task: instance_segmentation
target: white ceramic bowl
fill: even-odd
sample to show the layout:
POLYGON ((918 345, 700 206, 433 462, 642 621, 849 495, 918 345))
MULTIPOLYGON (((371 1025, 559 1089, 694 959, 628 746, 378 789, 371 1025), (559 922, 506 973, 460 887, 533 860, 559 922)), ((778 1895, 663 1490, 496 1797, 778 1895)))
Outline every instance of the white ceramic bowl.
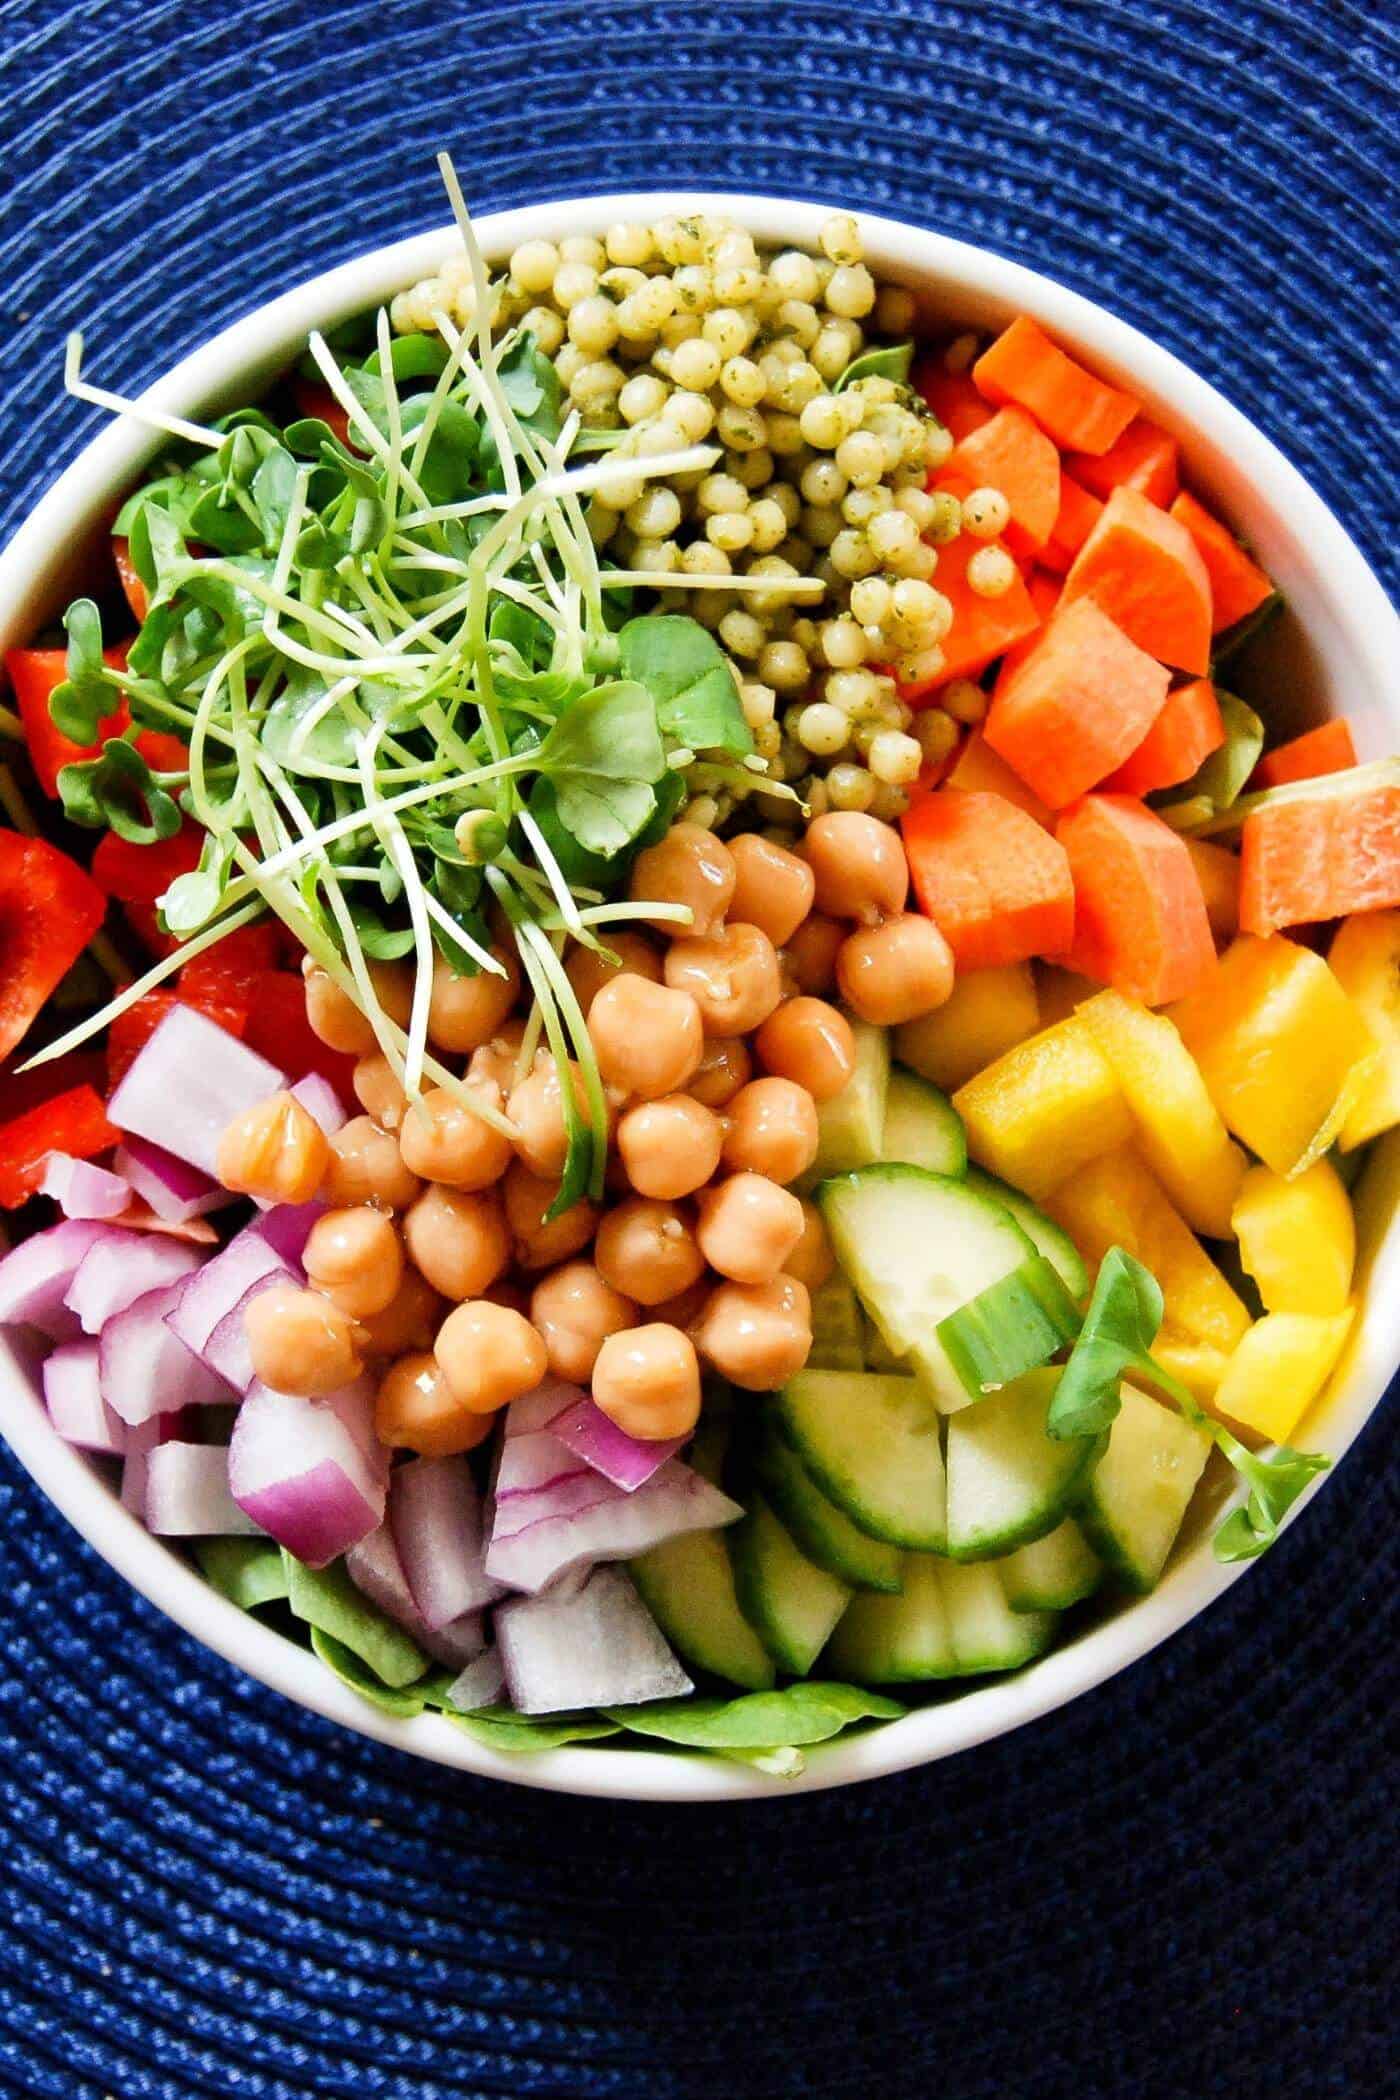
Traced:
MULTIPOLYGON (((786 1783, 710 1759, 597 1746, 504 1759, 437 1716, 395 1721, 362 1702, 299 1647, 231 1605, 125 1511, 98 1472, 50 1428, 35 1383, 36 1354, 0 1335, 0 1428, 31 1475, 100 1554, 187 1631, 269 1686, 327 1717, 398 1748, 466 1771, 567 1792, 655 1801, 755 1798, 853 1782, 928 1762, 982 1742, 1050 1711, 1135 1661, 1219 1596, 1244 1570, 1215 1563, 1201 1512, 1156 1592, 1118 1608, 1021 1674, 972 1689, 893 1724, 810 1752, 805 1776, 786 1783)), ((1400 749, 1400 632, 1385 593, 1340 525, 1278 450, 1217 392, 1149 339, 1085 299, 1024 267, 936 234, 872 216, 861 221, 870 263, 917 292, 924 320, 991 328, 1026 310, 1107 378, 1130 388, 1181 441, 1192 484, 1246 534, 1289 603, 1255 672, 1276 719, 1297 727, 1342 710, 1356 723, 1363 757, 1400 749)), ((456 243, 450 228, 394 243, 301 285, 223 331, 150 388, 150 401, 196 418, 246 402, 299 352, 310 327, 325 327, 373 305, 432 270, 456 243)), ((0 649, 25 641, 63 608, 97 534, 156 448, 144 427, 122 419, 107 424, 33 511, 0 558, 0 649)), ((1329 1399, 1309 1423, 1307 1442, 1339 1457, 1379 1402, 1400 1356, 1400 1141, 1378 1147, 1359 1195, 1364 1306, 1329 1399)), ((807 202, 669 191, 542 204, 485 218, 477 230, 493 261, 527 238, 597 231, 615 220, 706 209, 729 214, 763 240, 814 246, 826 209, 807 202)))

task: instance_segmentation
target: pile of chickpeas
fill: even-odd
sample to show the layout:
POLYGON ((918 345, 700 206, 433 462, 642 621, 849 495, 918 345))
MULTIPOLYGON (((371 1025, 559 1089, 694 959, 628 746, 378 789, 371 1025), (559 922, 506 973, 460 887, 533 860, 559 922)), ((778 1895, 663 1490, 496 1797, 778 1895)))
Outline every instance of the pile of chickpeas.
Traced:
MULTIPOLYGON (((691 920, 669 944, 635 930, 616 934, 609 954, 579 944, 565 960, 605 1087, 609 1120, 606 1201, 581 1200, 551 1219, 568 1149, 563 1087, 587 1110, 580 1071, 530 1047, 515 958, 502 947, 503 975, 456 976, 438 961, 428 1031, 439 1057, 461 1061, 461 1081, 408 1100, 360 1011, 319 966, 306 964, 307 1016, 324 1043, 357 1057, 353 1083, 364 1112, 329 1137, 290 1092, 254 1105, 222 1133, 217 1169, 228 1188, 276 1203, 325 1202, 304 1249, 305 1286, 272 1286, 249 1301, 245 1323, 255 1374, 276 1390, 320 1396, 372 1371, 378 1382, 376 1425, 382 1442, 431 1456, 467 1451, 485 1439, 499 1410, 550 1376, 590 1386, 595 1403, 627 1433, 650 1440, 686 1436, 700 1414, 702 1365, 746 1390, 774 1390, 803 1366, 811 1345, 810 1294, 833 1268, 818 1209, 792 1192, 818 1154, 818 1105, 838 1095, 855 1071, 855 1037, 843 1007, 873 1024, 896 1025, 940 1006, 953 988, 953 958, 931 921, 905 911, 909 871, 897 831, 865 813, 829 811, 812 822, 797 853, 755 832, 726 842, 684 820, 636 860, 633 899, 685 907, 691 920)), ((413 986, 409 964, 376 965, 375 988, 386 1013, 407 1019, 413 986)))
MULTIPOLYGON (((916 317, 913 295, 900 285, 878 285, 865 263, 857 221, 834 214, 821 229, 820 252, 759 252, 750 233, 723 219, 701 216, 612 225, 604 235, 524 242, 489 291, 493 327, 528 329, 556 369, 585 426, 624 432, 611 458, 652 457, 705 441, 723 449, 712 469, 649 481, 628 475, 593 496, 589 530, 611 565, 655 577, 662 609, 687 612, 715 630, 733 665, 749 723, 770 778, 794 786, 813 815, 832 808, 896 818, 923 763, 946 758, 963 723, 981 718, 986 697, 965 679, 916 712, 902 702, 898 684, 936 681, 953 607, 935 583, 939 548, 963 534, 981 542, 966 570, 970 589, 992 598, 1012 587, 1016 566, 997 540, 1010 515, 1002 492, 982 487, 959 499, 926 486, 954 443, 914 390, 876 374, 834 390, 845 369, 877 340, 907 340, 916 317), (798 576, 819 579, 821 595, 802 598, 781 587, 798 576), (726 577, 772 578, 772 590, 725 589, 726 577), (666 586, 677 575, 706 581, 699 587, 666 586)), ((433 331, 438 312, 462 325, 474 317, 476 291, 464 259, 457 258, 394 300, 390 319, 400 331, 433 331)), ((739 793, 731 770, 691 768, 688 820, 709 828, 727 821, 739 793)), ((792 805, 768 794, 756 776, 750 792, 762 821, 788 823, 792 805)), ((960 365, 976 351, 975 338, 960 338, 947 355, 960 365)))

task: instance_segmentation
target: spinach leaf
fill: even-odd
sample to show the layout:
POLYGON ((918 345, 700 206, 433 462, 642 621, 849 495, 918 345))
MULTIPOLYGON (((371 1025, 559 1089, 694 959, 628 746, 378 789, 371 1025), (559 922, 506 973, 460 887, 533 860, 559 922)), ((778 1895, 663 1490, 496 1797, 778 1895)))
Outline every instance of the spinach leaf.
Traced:
POLYGON ((735 681, 716 639, 695 620, 679 615, 645 616, 629 621, 619 634, 620 676, 643 684, 656 704, 656 718, 663 733, 695 751, 722 750, 742 757, 754 750, 753 736, 746 722, 735 681))
POLYGON ((444 1717, 489 1748, 505 1753, 538 1752, 585 1741, 600 1740, 620 1732, 616 1720, 588 1714, 529 1717, 504 1708, 484 1708, 468 1714, 444 1707, 444 1717))
POLYGON ((339 1561, 321 1570, 310 1569, 283 1548, 290 1609, 296 1617, 340 1643, 368 1667, 380 1684, 399 1691, 428 1674, 429 1659, 409 1636, 364 1598, 339 1561))
POLYGON ((1255 768, 1264 744, 1264 726, 1258 714, 1237 696, 1217 688, 1217 696, 1226 740, 1203 762, 1196 774, 1179 788, 1171 790, 1172 802, 1162 808, 1162 815, 1180 829, 1194 833, 1233 808, 1255 768))
POLYGON ((890 378, 900 385, 907 385, 915 345, 910 341, 897 345, 875 347, 864 352, 850 363, 839 376, 833 388, 833 393, 839 393, 861 380, 874 377, 890 378))
POLYGON ((549 731, 537 753, 538 770, 552 782, 559 821, 586 850, 607 856, 621 852, 645 826, 657 805, 653 786, 666 772, 665 754, 657 724, 655 705, 645 687, 631 680, 607 682, 573 701, 549 731))
POLYGON ((1213 1548, 1216 1559, 1229 1564, 1259 1556, 1276 1537, 1283 1518, 1313 1479, 1331 1466, 1326 1455, 1299 1453, 1283 1445, 1267 1456, 1251 1452, 1221 1426, 1213 1431, 1217 1445, 1249 1488, 1248 1501, 1225 1520, 1214 1537, 1213 1548))
POLYGON ((173 836, 180 828, 181 816, 176 802, 155 780, 144 757, 122 738, 108 738, 98 759, 74 762, 59 769, 58 785, 65 812, 75 824, 92 829, 109 828, 131 843, 148 844, 173 836))
POLYGON ((1163 1317, 1164 1303, 1161 1289, 1152 1273, 1117 1246, 1104 1256, 1082 1327, 1050 1403, 1046 1430, 1059 1441, 1096 1434, 1110 1426, 1120 1409, 1120 1380, 1125 1373, 1133 1369, 1159 1379, 1163 1376, 1149 1355, 1163 1317))
POLYGON ((426 1682, 391 1687, 383 1682, 352 1649, 316 1624, 309 1627, 310 1645, 320 1661, 339 1679, 369 1703, 397 1719, 412 1719, 423 1713, 429 1702, 429 1688, 426 1682))
POLYGON ((288 1587, 281 1549, 272 1540, 252 1538, 210 1538, 200 1541, 195 1550, 200 1570, 213 1587, 241 1609, 250 1611, 287 1598, 288 1587))
POLYGON ((860 1720, 900 1718, 906 1710, 899 1702, 879 1694, 837 1682, 802 1681, 774 1691, 744 1694, 729 1700, 692 1697, 608 1710, 609 1717, 628 1732, 655 1737, 679 1745, 730 1753, 765 1753, 827 1740, 860 1720))

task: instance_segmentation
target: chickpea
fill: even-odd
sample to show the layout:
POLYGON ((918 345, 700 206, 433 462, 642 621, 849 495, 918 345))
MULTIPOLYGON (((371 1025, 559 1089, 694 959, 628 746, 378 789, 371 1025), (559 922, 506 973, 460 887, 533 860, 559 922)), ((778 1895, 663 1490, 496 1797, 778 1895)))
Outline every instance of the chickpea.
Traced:
POLYGON ((469 1056, 465 1076, 468 1086, 496 1087, 502 1103, 514 1084, 525 1033, 525 1023, 516 1017, 505 1021, 488 1040, 477 1047, 469 1056))
POLYGON ((713 1280, 707 1271, 702 1271, 701 1276, 686 1289, 650 1308, 655 1319, 688 1332, 701 1316, 713 1288, 713 1280))
POLYGON ((784 1265, 784 1272, 799 1281, 810 1292, 815 1291, 828 1280, 835 1268, 835 1260, 821 1213, 815 1204, 804 1200, 802 1206, 804 1223, 801 1237, 784 1265))
MULTIPOLYGON (((569 1146, 560 1071, 552 1054, 547 1052, 538 1057, 533 1070, 514 1086, 506 1108, 516 1133, 514 1143, 516 1153, 537 1175, 558 1177, 563 1171, 569 1146)), ((575 1063, 567 1066, 568 1081, 581 1117, 587 1124, 592 1114, 583 1078, 575 1063)))
POLYGON ((702 1197, 697 1238, 703 1257, 720 1275, 744 1283, 763 1282, 780 1272, 802 1235, 805 1223, 799 1199, 781 1186, 756 1173, 742 1171, 732 1175, 702 1197))
POLYGON ((605 1281, 591 1262, 576 1260, 563 1265, 540 1280, 532 1294, 529 1307, 531 1322, 544 1340, 550 1371, 559 1378, 583 1385, 590 1379, 599 1351, 608 1337, 636 1325, 637 1307, 605 1281))
POLYGON ((825 995, 834 989, 836 981, 835 969, 837 953, 847 930, 838 920, 813 912, 789 939, 781 958, 785 975, 799 992, 811 995, 825 995))
POLYGON ((817 909, 830 915, 867 922, 903 910, 908 888, 908 870, 902 842, 889 824, 857 811, 832 811, 817 817, 808 828, 802 849, 814 873, 817 909))
POLYGON ((520 969, 513 952, 494 951, 505 969, 504 977, 483 970, 474 976, 457 976, 441 956, 435 961, 429 1011, 429 1036, 435 1047, 453 1053, 473 1052, 498 1032, 514 1005, 520 989, 520 969))
POLYGON ((482 1300, 461 1304, 445 1319, 434 1346, 434 1356, 457 1403, 476 1413, 491 1414, 542 1383, 549 1366, 544 1342, 529 1321, 513 1309, 482 1300))
POLYGON ((770 939, 758 927, 735 921, 708 938, 684 938, 672 944, 665 961, 666 984, 676 991, 690 993, 698 1008, 706 1035, 730 1036, 747 1034, 762 1024, 781 999, 781 981, 776 952, 770 939))
POLYGON ((461 1191, 432 1184, 409 1210, 403 1223, 406 1247, 415 1264, 431 1285, 452 1301, 479 1296, 500 1274, 509 1260, 510 1244, 502 1208, 494 1192, 461 1191))
POLYGON ((626 1094, 652 1099, 683 1089, 699 1067, 703 1048, 703 1027, 699 1006, 689 994, 626 972, 613 977, 595 996, 588 1015, 588 1028, 604 1082, 626 1094))
POLYGON ((735 920, 756 925, 778 949, 790 941, 811 910, 815 891, 815 879, 810 866, 796 854, 756 833, 745 833, 729 844, 737 878, 730 909, 735 920))
MULTIPOLYGON (((513 1155, 510 1139, 477 1116, 469 1105, 448 1088, 431 1089, 407 1111, 399 1137, 400 1152, 407 1167, 425 1179, 468 1191, 488 1188, 501 1178, 513 1155)), ((464 1092, 478 1096, 489 1108, 501 1107, 500 1088, 491 1082, 480 1086, 468 1086, 464 1092)))
POLYGON ((352 1319, 359 1320, 383 1311, 394 1300, 403 1278, 403 1250, 392 1218, 366 1205, 324 1212, 311 1228, 302 1257, 308 1280, 352 1319))
POLYGON ((706 1039, 702 1059, 686 1091, 703 1106, 715 1111, 724 1108, 748 1081, 753 1071, 753 1061, 745 1040, 737 1037, 711 1037, 706 1039))
POLYGON ((619 1205, 604 1217, 598 1228, 594 1256, 599 1273, 617 1291, 641 1305, 652 1307, 688 1289, 702 1275, 705 1264, 689 1220, 674 1204, 637 1196, 619 1205))
POLYGON ((454 1456, 476 1447, 490 1434, 494 1422, 490 1413, 475 1413, 455 1399, 433 1354, 417 1353, 403 1356, 387 1370, 376 1397, 375 1428, 380 1442, 388 1446, 406 1448, 426 1457, 454 1456))
POLYGON ((759 1031, 755 1046, 759 1062, 770 1072, 802 1086, 819 1104, 836 1096, 850 1080, 855 1070, 855 1043, 850 1024, 837 1008, 819 999, 802 996, 785 1001, 759 1031))
POLYGON ((365 1116, 350 1119, 330 1140, 330 1156, 320 1195, 335 1208, 369 1203, 385 1211, 403 1210, 416 1199, 422 1184, 403 1162, 397 1140, 365 1116))
POLYGON ((741 1090, 731 1103, 723 1150, 724 1162, 732 1171, 757 1173, 781 1184, 792 1183, 808 1170, 817 1156, 819 1129, 815 1100, 806 1089, 785 1078, 772 1076, 755 1080, 741 1090))
POLYGON ((690 1194, 708 1182, 719 1163, 724 1140, 724 1128, 714 1113, 689 1095, 680 1094, 637 1105, 623 1116, 618 1127, 618 1149, 632 1187, 643 1196, 673 1200, 690 1194))
POLYGON ((722 1283, 712 1293, 693 1334, 698 1350, 726 1380, 747 1390, 768 1391, 779 1388, 803 1368, 811 1347, 810 1297, 805 1287, 793 1276, 781 1274, 761 1284, 722 1283))
POLYGON ((572 948, 565 965, 567 975, 586 1019, 594 998, 603 985, 624 971, 659 984, 662 977, 661 958, 655 947, 642 935, 628 930, 607 935, 607 954, 580 944, 572 948))
POLYGON ((378 1040, 370 1023, 356 1004, 335 982, 328 973, 308 956, 303 965, 307 1019, 312 1030, 319 1040, 335 1050, 358 1057, 378 1051, 378 1040))
POLYGON ((683 905, 693 914, 686 932, 695 937, 706 937, 722 923, 735 889, 736 867, 729 848, 710 832, 691 822, 675 823, 662 840, 639 854, 632 871, 628 894, 633 900, 683 905))
POLYGON ((352 1082, 356 1097, 367 1115, 384 1131, 398 1132, 408 1108, 407 1094, 392 1067, 382 1053, 361 1057, 355 1065, 352 1082))
POLYGON ((250 1298, 243 1315, 253 1372, 262 1382, 277 1391, 310 1396, 329 1394, 351 1382, 360 1370, 353 1319, 319 1292, 289 1285, 274 1285, 250 1298))
POLYGON ((301 1204, 315 1196, 325 1176, 331 1154, 330 1141, 307 1109, 289 1092, 280 1091, 248 1108, 227 1125, 218 1141, 216 1163, 218 1178, 226 1189, 277 1204, 301 1204))
POLYGON ((559 1179, 539 1177, 518 1160, 509 1168, 502 1184, 506 1217, 518 1265, 527 1270, 549 1267, 580 1252, 593 1238, 599 1215, 596 1205, 582 1199, 556 1218, 546 1221, 547 1214, 559 1194, 559 1179))
POLYGON ((894 1026, 916 1019, 946 1002, 954 986, 954 960, 947 941, 932 921, 918 914, 901 914, 878 925, 855 930, 843 944, 838 959, 838 981, 844 999, 862 1019, 879 1026, 894 1026))
POLYGON ((673 1326, 653 1323, 609 1336, 601 1346, 593 1372, 592 1393, 596 1405, 627 1434, 643 1440, 661 1441, 687 1437, 697 1424, 701 1404, 701 1380, 695 1348, 688 1336, 673 1326))
POLYGON ((407 1351, 420 1351, 429 1347, 442 1315, 442 1298, 417 1271, 405 1262, 399 1288, 395 1296, 383 1310, 357 1322, 357 1342, 363 1354, 372 1358, 395 1357, 407 1351))

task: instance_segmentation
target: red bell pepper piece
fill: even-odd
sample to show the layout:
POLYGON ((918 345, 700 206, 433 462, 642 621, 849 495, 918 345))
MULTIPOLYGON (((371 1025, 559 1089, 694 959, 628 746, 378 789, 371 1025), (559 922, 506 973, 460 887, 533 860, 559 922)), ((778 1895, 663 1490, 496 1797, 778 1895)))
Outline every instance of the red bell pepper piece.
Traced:
POLYGON ((198 867, 204 834, 199 827, 186 821, 181 830, 170 838, 147 843, 127 841, 113 832, 106 833, 99 842, 91 863, 91 875, 108 896, 127 904, 154 904, 177 877, 198 867))
POLYGON ((304 981, 299 975, 281 971, 267 973, 257 985, 244 1035, 248 1046, 270 1060, 295 1081, 313 1070, 327 1078, 347 1105, 355 1105, 352 1077, 356 1059, 327 1047, 313 1032, 307 1017, 304 981))
POLYGON ((298 377, 293 380, 292 389, 294 399, 301 417, 320 419, 330 428, 334 436, 349 449, 363 450, 363 446, 357 446, 350 435, 348 415, 328 388, 317 382, 298 377))
POLYGON ((196 1008, 233 1036, 242 1037, 248 1016, 248 1005, 211 993, 187 997, 183 983, 178 992, 156 988, 114 1018, 108 1027, 106 1060, 109 1091, 114 1089, 154 1031, 177 1002, 196 1008))
MULTIPOLYGON (((98 756, 103 741, 123 734, 130 725, 130 712, 124 697, 111 714, 100 721, 97 742, 85 748, 62 733, 52 721, 49 711, 50 694, 66 679, 66 652, 62 649, 17 649, 8 652, 4 661, 24 728, 30 758, 42 790, 51 797, 58 796, 58 775, 63 766, 98 756)), ((188 749, 178 738, 160 731, 142 730, 135 739, 137 748, 153 768, 162 771, 184 771, 188 749)), ((104 650, 104 660, 115 669, 126 666, 126 643, 104 650)))
POLYGON ((81 1159, 91 1158, 118 1143, 120 1134, 107 1119, 102 1098, 92 1086, 83 1084, 47 1100, 0 1127, 0 1207, 12 1209, 23 1203, 40 1185, 49 1153, 59 1151, 81 1159))
POLYGON ((260 995, 267 976, 278 972, 282 954, 281 928, 271 917, 233 931, 186 964, 179 978, 179 996, 189 1004, 220 1000, 248 1011, 260 995))
POLYGON ((106 899, 87 873, 56 847, 43 840, 0 831, 0 1058, 8 1054, 21 1039, 52 992, 100 927, 106 914, 106 899))
POLYGON ((105 1088, 105 1056, 99 1048, 71 1051, 31 1071, 19 1072, 8 1066, 0 1067, 0 1122, 9 1122, 63 1093, 83 1085, 89 1085, 101 1091, 105 1088))
POLYGON ((114 536, 112 542, 114 563, 125 598, 138 623, 144 622, 149 606, 149 595, 131 557, 128 538, 114 536))

